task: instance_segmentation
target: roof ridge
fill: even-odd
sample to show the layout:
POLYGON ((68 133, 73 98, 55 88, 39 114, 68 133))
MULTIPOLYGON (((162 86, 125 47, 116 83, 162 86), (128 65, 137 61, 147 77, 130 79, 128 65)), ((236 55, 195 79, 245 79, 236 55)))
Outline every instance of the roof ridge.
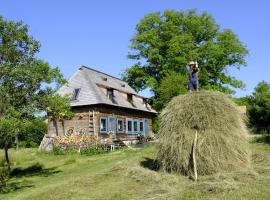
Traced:
POLYGON ((127 84, 128 84, 128 83, 119 78, 116 77, 108 74, 104 72, 102 72, 98 70, 88 67, 84 65, 83 65, 79 68, 83 68, 82 67, 87 69, 90 70, 97 72, 110 77, 113 78, 117 79, 127 84))

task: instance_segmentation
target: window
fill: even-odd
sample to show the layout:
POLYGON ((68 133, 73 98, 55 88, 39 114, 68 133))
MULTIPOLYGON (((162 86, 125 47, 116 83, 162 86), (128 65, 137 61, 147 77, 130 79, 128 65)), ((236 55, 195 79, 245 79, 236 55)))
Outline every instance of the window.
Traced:
POLYGON ((107 95, 110 100, 113 100, 113 89, 107 89, 107 95))
POLYGON ((143 120, 127 120, 127 123, 128 133, 131 134, 144 133, 145 128, 145 124, 143 120))
POLYGON ((132 133, 133 131, 132 124, 132 120, 128 120, 128 124, 127 122, 128 126, 128 133, 132 133))
POLYGON ((108 131, 107 132, 108 128, 108 122, 107 117, 100 117, 100 132, 103 133, 107 133, 108 131))
POLYGON ((123 132, 124 130, 124 120, 120 119, 118 119, 117 122, 117 132, 123 132))
POLYGON ((104 81, 107 81, 107 77, 102 77, 100 78, 104 81))
POLYGON ((138 121, 134 120, 136 121, 133 121, 133 132, 138 132, 138 121))
POLYGON ((129 103, 130 101, 130 104, 133 100, 132 94, 127 94, 127 99, 129 103))
POLYGON ((144 132, 144 123, 145 122, 141 121, 139 123, 139 132, 144 132))
POLYGON ((145 98, 143 98, 143 104, 146 105, 147 103, 147 99, 145 98))
POLYGON ((79 96, 80 90, 82 89, 79 88, 75 88, 77 89, 74 89, 73 95, 71 99, 72 100, 77 100, 79 96))

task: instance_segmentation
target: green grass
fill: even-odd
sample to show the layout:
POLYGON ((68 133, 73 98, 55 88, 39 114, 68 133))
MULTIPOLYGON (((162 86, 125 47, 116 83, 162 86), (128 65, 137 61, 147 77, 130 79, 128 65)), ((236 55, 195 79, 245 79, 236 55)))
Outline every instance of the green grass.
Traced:
POLYGON ((252 165, 249 170, 229 173, 222 173, 209 176, 200 177, 197 183, 183 176, 151 170, 154 164, 154 146, 136 149, 129 149, 121 150, 107 154, 103 154, 88 156, 75 154, 63 155, 57 155, 42 153, 38 153, 36 149, 22 149, 17 152, 13 150, 10 151, 10 156, 16 170, 13 171, 13 177, 8 182, 9 192, 0 194, 0 199, 6 200, 7 199, 26 200, 36 199, 40 200, 61 199, 113 199, 117 200, 126 199, 172 199, 174 200, 193 199, 269 199, 270 189, 270 145, 260 143, 252 143, 250 146, 253 152, 252 159, 252 165))

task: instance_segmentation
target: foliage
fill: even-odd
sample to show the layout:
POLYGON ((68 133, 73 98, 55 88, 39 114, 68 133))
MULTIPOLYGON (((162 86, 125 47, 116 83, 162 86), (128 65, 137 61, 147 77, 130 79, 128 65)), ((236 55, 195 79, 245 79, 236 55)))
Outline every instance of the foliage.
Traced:
MULTIPOLYGON (((66 83, 58 68, 51 68, 49 64, 46 62, 37 58, 36 55, 39 51, 41 44, 30 36, 28 30, 28 26, 21 22, 5 21, 0 15, 0 92, 1 96, 0 105, 0 127, 1 135, 0 142, 5 144, 6 153, 13 139, 18 136, 19 133, 24 132, 25 126, 28 122, 35 119, 38 113, 47 110, 42 106, 44 99, 54 92, 51 86, 66 83)), ((28 139, 31 135, 27 135, 28 139)))
POLYGON ((54 155, 65 155, 66 153, 67 152, 60 147, 56 145, 53 145, 53 147, 52 151, 54 155))
POLYGON ((38 147, 43 137, 47 132, 48 126, 46 122, 44 122, 44 119, 40 118, 36 118, 32 120, 27 122, 25 125, 25 126, 24 130, 21 131, 18 136, 20 143, 19 141, 19 146, 24 147, 28 147, 26 148, 33 147, 38 147))
POLYGON ((249 98, 247 97, 242 97, 238 98, 232 98, 232 99, 237 105, 242 106, 244 105, 248 107, 249 105, 249 98))
POLYGON ((182 75, 179 73, 173 72, 171 72, 165 76, 161 81, 160 85, 157 89, 156 92, 156 96, 158 96, 154 102, 153 106, 158 110, 161 110, 172 98, 181 94, 185 94, 187 90, 186 84, 188 79, 187 76, 183 75, 182 75))
MULTIPOLYGON (((160 96, 158 92, 160 89, 162 81, 169 73, 179 73, 183 76, 187 75, 186 66, 193 58, 197 60, 200 68, 199 77, 201 87, 204 89, 216 90, 227 93, 231 93, 235 92, 230 88, 244 88, 243 82, 228 74, 227 70, 232 67, 240 68, 241 66, 246 64, 245 58, 248 52, 245 46, 233 31, 229 29, 221 30, 219 26, 211 15, 204 12, 200 15, 193 10, 183 11, 179 12, 171 10, 167 10, 162 13, 157 12, 146 15, 136 26, 136 33, 131 40, 129 58, 135 60, 137 63, 125 71, 122 76, 130 85, 138 91, 148 88, 150 88, 155 96, 155 100, 159 100, 160 96)), ((187 83, 181 80, 182 87, 186 87, 187 83)), ((167 100, 166 97, 164 106, 167 100)), ((174 89, 177 90, 176 86, 174 89)))
POLYGON ((267 126, 268 126, 270 130, 270 83, 268 83, 264 81, 261 81, 256 87, 253 93, 249 98, 249 102, 250 106, 248 110, 249 112, 249 116, 251 125, 258 127, 263 127, 267 128, 267 126))
POLYGON ((70 99, 68 95, 64 96, 62 96, 58 94, 53 94, 48 96, 43 100, 43 101, 45 109, 46 109, 48 116, 49 117, 52 119, 55 125, 56 129, 56 134, 58 137, 58 128, 57 121, 67 119, 73 118, 74 114, 71 110, 70 103, 70 99))
POLYGON ((237 110, 234 103, 225 95, 220 92, 198 92, 179 96, 174 98, 163 111, 161 115, 161 120, 160 129, 158 136, 157 157, 164 169, 168 171, 174 171, 186 175, 193 175, 192 168, 191 155, 195 132, 198 131, 198 139, 196 153, 196 158, 198 174, 203 175, 217 173, 217 172, 234 170, 248 167, 250 158, 247 141, 247 131, 243 123, 241 115, 237 110))
POLYGON ((9 96, 10 102, 16 109, 21 109, 29 107, 36 103, 37 97, 44 94, 50 87, 47 85, 53 82, 57 84, 61 84, 65 82, 58 68, 50 68, 49 64, 36 58, 35 55, 39 52, 40 46, 39 42, 33 39, 28 32, 28 26, 21 22, 6 21, 0 16, 0 84, 0 91, 4 92, 9 96))
POLYGON ((2 148, 4 146, 4 142, 8 142, 9 144, 9 146, 11 146, 13 141, 14 141, 15 136, 18 136, 19 132, 25 128, 26 121, 21 119, 21 113, 17 111, 12 107, 9 107, 6 112, 5 115, 0 118, 0 135, 2 140, 0 140, 2 148))
POLYGON ((54 119, 60 120, 61 119, 68 119, 72 117, 73 116, 73 112, 71 111, 70 104, 70 100, 69 96, 62 96, 58 94, 54 94, 49 96, 45 99, 44 100, 45 104, 48 115, 54 119))

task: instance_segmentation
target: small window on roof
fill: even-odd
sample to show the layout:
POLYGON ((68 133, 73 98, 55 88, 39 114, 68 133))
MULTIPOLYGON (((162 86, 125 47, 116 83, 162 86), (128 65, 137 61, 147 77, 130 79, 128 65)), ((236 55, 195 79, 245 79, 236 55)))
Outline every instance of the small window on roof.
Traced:
POLYGON ((77 88, 75 89, 74 89, 72 98, 70 99, 73 100, 78 100, 78 99, 80 92, 81 88, 77 88))
POLYGON ((113 89, 109 88, 107 90, 107 95, 110 100, 113 100, 114 92, 113 94, 113 89))
POLYGON ((146 103, 148 103, 146 98, 143 98, 143 104, 146 105, 148 104, 146 103))
POLYGON ((107 81, 107 77, 103 77, 102 75, 101 79, 104 81, 107 81))
POLYGON ((133 95, 131 94, 127 94, 127 99, 129 103, 130 101, 130 104, 133 100, 133 95))
POLYGON ((121 87, 125 87, 125 84, 121 84, 121 87))

